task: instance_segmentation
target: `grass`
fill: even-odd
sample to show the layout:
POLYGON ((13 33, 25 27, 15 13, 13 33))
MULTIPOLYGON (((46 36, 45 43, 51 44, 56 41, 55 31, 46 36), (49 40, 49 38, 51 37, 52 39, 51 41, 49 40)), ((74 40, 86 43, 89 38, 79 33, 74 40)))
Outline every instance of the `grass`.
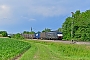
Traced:
POLYGON ((55 60, 56 59, 57 60, 58 59, 59 60, 57 56, 56 58, 55 56, 47 46, 39 43, 33 44, 35 43, 31 43, 32 46, 25 54, 24 53, 20 59, 21 60, 55 60), (54 57, 55 59, 53 59, 54 57))
POLYGON ((23 53, 24 53, 20 58, 19 60, 90 60, 90 45, 80 45, 72 44, 68 44, 57 42, 52 42, 48 41, 48 42, 36 40, 22 40, 22 41, 14 39, 4 38, 0 38, 0 60, 11 60, 23 53))
POLYGON ((31 44, 31 48, 24 54, 22 56, 20 59, 21 60, 90 60, 90 46, 88 45, 83 45, 69 44, 59 43, 61 42, 57 43, 59 42, 49 42, 39 41, 29 40, 25 40, 31 44))
POLYGON ((30 48, 30 44, 25 42, 14 39, 4 38, 0 38, 0 60, 11 60, 18 56, 25 51, 30 48))

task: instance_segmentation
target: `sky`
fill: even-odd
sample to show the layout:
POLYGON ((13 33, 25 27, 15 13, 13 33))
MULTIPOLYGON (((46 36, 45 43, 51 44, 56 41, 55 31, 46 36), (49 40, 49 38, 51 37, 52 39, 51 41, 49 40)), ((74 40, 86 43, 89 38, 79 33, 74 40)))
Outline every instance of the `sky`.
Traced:
POLYGON ((44 30, 46 28, 50 28, 52 30, 57 30, 57 29, 62 27, 62 25, 65 21, 66 18, 70 16, 71 16, 71 12, 75 12, 77 10, 81 10, 79 11, 83 12, 90 9, 90 0, 84 0, 86 1, 82 0, 0 0, 0 31, 7 31, 9 33, 22 33, 24 31, 30 31, 30 30, 32 26, 32 30, 35 31, 35 32, 44 30))

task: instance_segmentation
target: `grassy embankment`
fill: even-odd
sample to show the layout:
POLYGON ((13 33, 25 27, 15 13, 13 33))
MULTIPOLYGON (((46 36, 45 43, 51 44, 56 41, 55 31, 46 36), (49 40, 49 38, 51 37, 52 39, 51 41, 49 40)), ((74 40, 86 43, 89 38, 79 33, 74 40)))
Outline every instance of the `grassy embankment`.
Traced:
POLYGON ((22 56, 21 56, 19 60, 89 60, 90 58, 90 45, 80 45, 72 44, 68 44, 57 42, 46 42, 42 41, 28 40, 22 40, 26 42, 23 42, 18 40, 5 38, 0 38, 0 60, 6 60, 11 59, 9 60, 13 59, 25 51, 26 51, 22 56), (27 52, 26 50, 30 47, 30 46, 31 43, 31 47, 27 52))
POLYGON ((60 43, 56 42, 51 42, 37 41, 33 40, 35 41, 31 40, 25 40, 31 44, 31 48, 21 56, 20 60, 90 60, 90 45, 83 45, 69 44, 62 43, 58 42, 60 43))
POLYGON ((14 59, 21 54, 31 47, 32 46, 28 43, 14 39, 4 38, 0 38, 0 60, 10 60, 14 59))

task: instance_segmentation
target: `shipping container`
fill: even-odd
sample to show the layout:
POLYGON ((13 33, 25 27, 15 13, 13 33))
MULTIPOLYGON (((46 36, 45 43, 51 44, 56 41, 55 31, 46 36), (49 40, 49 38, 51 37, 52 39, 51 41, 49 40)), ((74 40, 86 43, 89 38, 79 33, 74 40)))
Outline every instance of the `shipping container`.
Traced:
POLYGON ((41 34, 40 32, 40 38, 42 39, 46 39, 46 32, 42 32, 41 34))
POLYGON ((34 39, 35 38, 35 34, 22 34, 23 37, 27 39, 34 39))
POLYGON ((46 38, 49 39, 57 39, 57 32, 47 32, 46 34, 46 38))
POLYGON ((58 39, 57 32, 43 32, 40 34, 40 38, 43 39, 58 39))

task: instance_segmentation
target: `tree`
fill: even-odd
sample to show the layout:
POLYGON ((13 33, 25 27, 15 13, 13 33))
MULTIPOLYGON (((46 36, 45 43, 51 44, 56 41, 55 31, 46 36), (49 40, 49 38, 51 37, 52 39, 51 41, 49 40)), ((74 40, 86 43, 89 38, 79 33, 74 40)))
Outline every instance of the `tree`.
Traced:
POLYGON ((31 32, 27 31, 24 31, 23 34, 29 34, 31 32))
POLYGON ((29 34, 36 34, 34 33, 36 32, 33 31, 29 32, 29 34))
POLYGON ((73 14, 71 17, 67 17, 65 22, 64 22, 62 26, 63 38, 69 40, 71 40, 71 36, 73 36, 74 41, 75 40, 86 41, 90 41, 90 10, 86 10, 86 11, 81 13, 80 10, 78 10, 74 13, 73 14), (72 32, 73 35, 71 35, 71 30, 73 33, 72 32))
POLYGON ((62 28, 58 28, 58 31, 61 32, 62 32, 62 28))
POLYGON ((39 30, 37 33, 41 33, 39 30))
POLYGON ((7 37, 7 32, 5 31, 0 31, 0 35, 1 33, 3 37, 7 37))
POLYGON ((24 37, 19 33, 12 35, 11 38, 20 39, 24 39, 24 37))
POLYGON ((50 32, 51 30, 52 29, 46 28, 41 32, 50 32))
POLYGON ((28 32, 30 31, 24 31, 23 34, 35 34, 35 32, 34 31, 28 32))

